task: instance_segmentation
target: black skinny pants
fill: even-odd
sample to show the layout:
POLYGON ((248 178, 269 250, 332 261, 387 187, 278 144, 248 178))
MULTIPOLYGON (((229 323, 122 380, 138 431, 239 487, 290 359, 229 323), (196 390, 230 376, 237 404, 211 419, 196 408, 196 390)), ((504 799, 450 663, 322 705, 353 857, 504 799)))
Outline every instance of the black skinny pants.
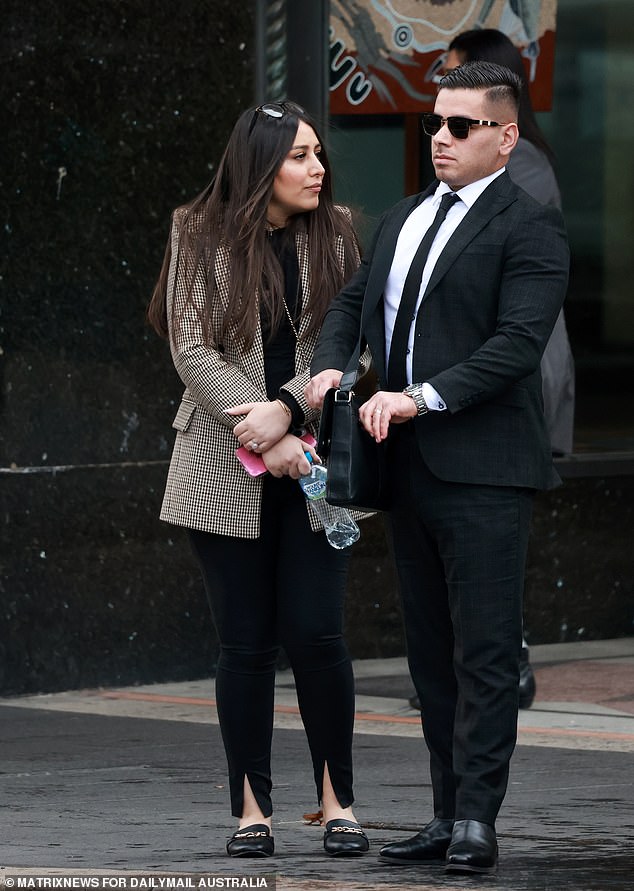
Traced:
POLYGON ((264 815, 271 816, 271 747, 273 724, 275 668, 280 646, 284 647, 294 674, 299 706, 310 748, 319 802, 322 797, 324 768, 326 764, 336 797, 343 808, 352 804, 352 736, 354 716, 354 682, 349 655, 342 634, 344 601, 349 554, 329 547, 324 532, 311 532, 302 491, 295 479, 266 477, 264 483, 260 538, 244 539, 190 530, 190 539, 201 568, 220 644, 220 654, 216 679, 216 695, 220 725, 228 762, 232 815, 242 817, 245 775, 264 815))

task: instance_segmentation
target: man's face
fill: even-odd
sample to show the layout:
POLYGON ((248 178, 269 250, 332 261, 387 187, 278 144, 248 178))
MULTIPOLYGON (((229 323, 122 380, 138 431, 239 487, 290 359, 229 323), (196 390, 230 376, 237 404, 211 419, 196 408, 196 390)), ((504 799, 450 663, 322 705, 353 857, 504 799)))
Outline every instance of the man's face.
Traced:
POLYGON ((459 116, 474 119, 495 120, 506 126, 491 127, 487 126, 472 126, 466 139, 458 139, 451 134, 446 124, 431 139, 431 156, 437 178, 447 184, 454 191, 491 174, 505 165, 518 136, 516 123, 508 123, 508 117, 504 115, 495 117, 491 114, 492 106, 486 104, 484 89, 444 89, 440 88, 433 110, 442 117, 459 116))

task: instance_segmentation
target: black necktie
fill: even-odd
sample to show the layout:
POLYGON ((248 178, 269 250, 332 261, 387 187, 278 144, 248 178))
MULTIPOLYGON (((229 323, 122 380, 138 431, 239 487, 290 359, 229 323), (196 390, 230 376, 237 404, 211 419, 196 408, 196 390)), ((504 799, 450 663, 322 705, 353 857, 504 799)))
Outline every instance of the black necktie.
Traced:
POLYGON ((415 309, 420 290, 421 281, 424 268, 430 249, 438 231, 449 209, 458 198, 454 192, 447 192, 442 197, 440 206, 432 223, 419 244, 406 277, 395 321, 388 362, 388 384, 390 391, 400 391, 407 385, 406 364, 407 349, 411 324, 415 316, 415 309))

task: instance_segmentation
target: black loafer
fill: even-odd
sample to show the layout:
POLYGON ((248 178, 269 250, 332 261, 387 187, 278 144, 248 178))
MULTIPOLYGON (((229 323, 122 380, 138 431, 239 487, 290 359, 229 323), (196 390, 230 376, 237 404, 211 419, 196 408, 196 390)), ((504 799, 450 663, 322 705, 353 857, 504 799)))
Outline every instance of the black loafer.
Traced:
POLYGON ((369 849, 369 840, 358 823, 344 819, 334 819, 326 823, 323 842, 325 852, 331 856, 352 856, 365 854, 369 849))
POLYGON ((450 873, 486 874, 495 872, 497 864, 498 852, 495 829, 490 825, 474 820, 460 820, 455 823, 451 841, 447 853, 445 872, 450 873))
POLYGON ((233 857, 270 857, 274 852, 274 839, 269 828, 266 824, 253 824, 236 831, 228 841, 226 847, 228 854, 233 857))
POLYGON ((379 858, 385 862, 405 865, 444 862, 447 850, 451 841, 454 821, 435 818, 417 834, 408 840, 387 844, 380 849, 379 858))

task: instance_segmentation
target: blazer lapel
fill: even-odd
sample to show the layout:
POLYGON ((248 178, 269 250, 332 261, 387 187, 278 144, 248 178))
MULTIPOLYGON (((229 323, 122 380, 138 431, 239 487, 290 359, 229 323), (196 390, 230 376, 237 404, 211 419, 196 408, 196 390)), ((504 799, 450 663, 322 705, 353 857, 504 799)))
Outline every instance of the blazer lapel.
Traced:
POLYGON ((309 316, 306 310, 310 294, 310 269, 308 249, 308 238, 306 232, 299 230, 295 235, 296 253, 297 253, 302 302, 302 310, 298 332, 301 335, 307 327, 309 320, 309 316))
POLYGON ((302 303, 302 309, 298 331, 300 341, 296 348, 296 374, 305 371, 308 364, 308 358, 312 353, 317 337, 317 331, 310 337, 306 338, 305 333, 311 319, 311 314, 305 310, 309 301, 311 284, 310 279, 310 267, 308 247, 308 237, 305 231, 300 230, 296 234, 295 239, 298 261, 302 303))
MULTIPOLYGON (((249 378, 260 391, 266 393, 266 381, 264 371, 264 355, 262 334, 259 313, 252 346, 248 351, 244 351, 240 348, 236 354, 230 358, 249 378)), ((222 311, 226 308, 228 301, 228 277, 230 273, 230 255, 225 246, 220 245, 217 252, 214 272, 218 296, 222 307, 222 311)), ((227 340, 236 345, 241 343, 241 332, 235 324, 229 328, 227 340)), ((258 294, 254 298, 259 301, 258 294)))

